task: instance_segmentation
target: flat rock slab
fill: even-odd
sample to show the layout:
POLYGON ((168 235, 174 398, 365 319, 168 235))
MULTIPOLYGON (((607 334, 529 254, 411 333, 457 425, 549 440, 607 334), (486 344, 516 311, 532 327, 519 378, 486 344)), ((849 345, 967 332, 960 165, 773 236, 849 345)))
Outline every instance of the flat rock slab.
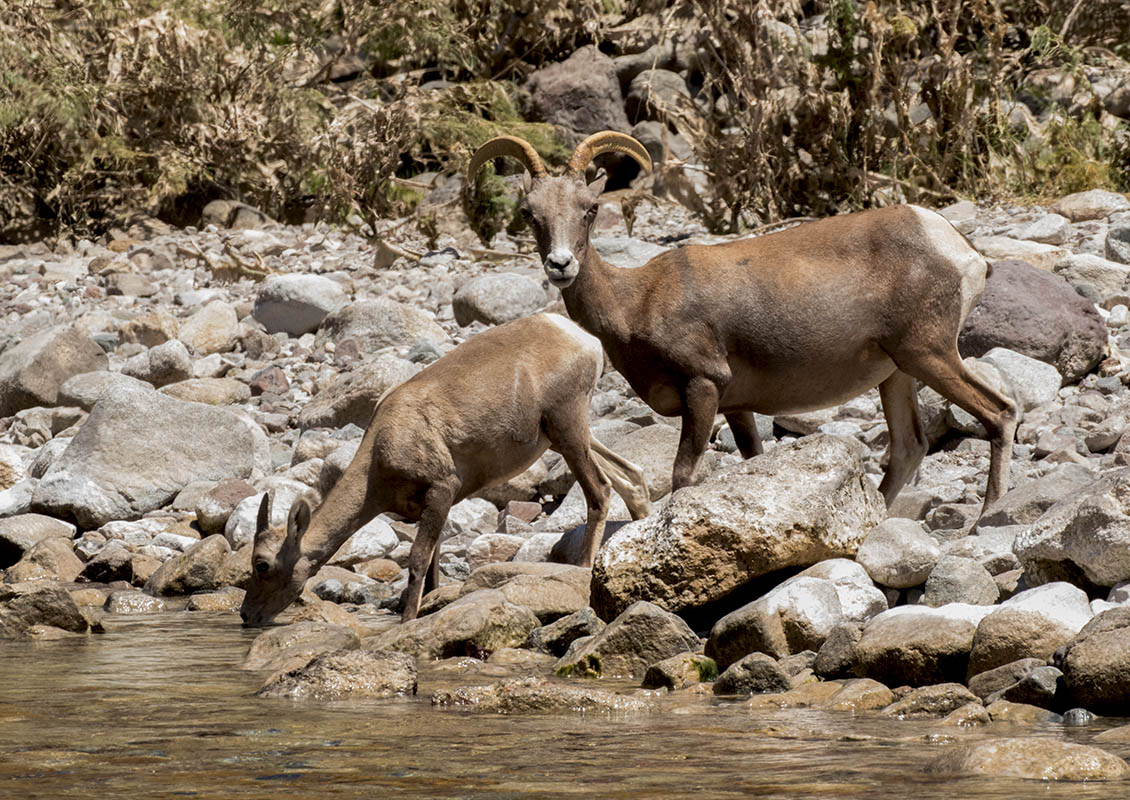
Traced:
POLYGON ((255 695, 259 697, 323 701, 383 698, 416 694, 417 687, 417 670, 415 658, 402 653, 344 649, 316 656, 303 667, 273 675, 255 695))
POLYGON ((588 686, 561 684, 537 677, 512 680, 484 686, 473 686, 439 691, 432 695, 432 704, 437 707, 466 709, 503 714, 550 712, 608 713, 623 712, 647 712, 651 706, 644 700, 588 686))
POLYGON ((1130 768, 1124 760, 1100 748, 1075 744, 1042 737, 1002 738, 956 746, 933 761, 925 768, 928 773, 948 775, 981 775, 1039 780, 1066 780, 1073 781, 1118 780, 1130 777, 1130 768))

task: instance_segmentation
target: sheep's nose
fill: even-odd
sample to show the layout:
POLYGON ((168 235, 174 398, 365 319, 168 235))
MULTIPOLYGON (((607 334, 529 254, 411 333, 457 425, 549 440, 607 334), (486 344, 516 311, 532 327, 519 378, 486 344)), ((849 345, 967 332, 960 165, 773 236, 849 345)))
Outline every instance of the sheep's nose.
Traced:
POLYGON ((564 254, 555 252, 547 256, 546 263, 547 267, 554 270, 562 271, 568 267, 572 260, 571 254, 564 254))

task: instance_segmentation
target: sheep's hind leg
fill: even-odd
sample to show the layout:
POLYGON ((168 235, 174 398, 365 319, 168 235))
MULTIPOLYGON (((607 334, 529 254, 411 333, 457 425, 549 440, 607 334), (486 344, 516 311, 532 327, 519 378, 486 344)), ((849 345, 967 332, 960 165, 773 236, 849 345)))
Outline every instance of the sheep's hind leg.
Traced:
POLYGON ((456 477, 432 485, 425 494, 424 509, 417 527, 417 534, 409 555, 409 580, 402 596, 402 621, 409 621, 417 617, 427 578, 426 573, 431 572, 433 580, 438 578, 438 545, 444 524, 458 490, 459 483, 456 477))
POLYGON ((928 448, 928 444, 919 414, 916 380, 902 371, 897 371, 879 385, 880 398, 887 423, 889 439, 889 449, 888 466, 879 488, 888 506, 892 504, 900 491, 916 472, 928 448))

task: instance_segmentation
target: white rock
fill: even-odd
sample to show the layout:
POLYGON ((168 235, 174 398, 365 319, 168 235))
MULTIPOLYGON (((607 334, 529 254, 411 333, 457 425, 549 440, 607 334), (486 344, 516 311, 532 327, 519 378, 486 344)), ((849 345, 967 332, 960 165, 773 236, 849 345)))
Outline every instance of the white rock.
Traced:
POLYGON ((1061 214, 1074 222, 1104 218, 1113 213, 1130 209, 1130 200, 1120 194, 1103 190, 1094 189, 1088 191, 1076 193, 1063 197, 1050 208, 1053 212, 1061 214))
POLYGON ((1093 618, 1088 597, 1084 591, 1073 585, 1062 581, 1057 581, 1022 591, 1000 604, 1000 607, 1030 611, 1041 614, 1059 625, 1076 633, 1093 618))
POLYGON ((1062 382, 1062 377, 1058 370, 1053 366, 1008 349, 998 347, 989 351, 979 359, 995 366, 1012 387, 1014 397, 1024 410, 1028 411, 1056 399, 1062 382))
POLYGON ((387 520, 379 516, 371 520, 355 532, 341 547, 329 561, 331 565, 348 567, 373 559, 386 557, 399 543, 399 538, 387 520))
POLYGON ((347 303, 348 295, 338 282, 322 275, 304 274, 271 275, 261 286, 257 294, 252 314, 265 328, 268 333, 285 332, 293 337, 316 331, 327 316, 347 303))
POLYGON ((1075 286, 1090 285, 1103 300, 1125 294, 1130 273, 1130 265, 1118 263, 1092 254, 1080 253, 1069 255, 1055 264, 1053 271, 1075 286))
POLYGON ((888 518, 869 532, 856 555, 856 559, 872 579, 879 584, 893 588, 908 588, 920 585, 925 581, 942 555, 940 549, 916 521, 899 518, 888 518))
POLYGON ((1062 245, 1067 241, 1072 231, 1070 221, 1059 214, 1051 213, 1042 216, 1031 222, 1016 226, 1009 231, 1010 236, 1023 240, 1027 240, 1054 245, 1062 245))
POLYGON ((972 245, 990 261, 1012 259, 1022 260, 1040 269, 1051 271, 1056 264, 1070 253, 1061 247, 1002 236, 979 236, 972 240, 972 245))

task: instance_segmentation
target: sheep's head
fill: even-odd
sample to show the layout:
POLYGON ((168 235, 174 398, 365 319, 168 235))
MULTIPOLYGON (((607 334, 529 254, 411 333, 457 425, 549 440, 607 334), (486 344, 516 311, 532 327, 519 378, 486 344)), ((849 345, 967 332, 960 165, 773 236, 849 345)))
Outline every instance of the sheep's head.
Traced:
POLYGON ((252 556, 251 576, 240 612, 245 626, 263 626, 298 598, 307 580, 316 569, 316 565, 301 554, 301 539, 309 525, 311 514, 310 505, 301 497, 291 506, 285 528, 270 525, 270 508, 271 498, 269 494, 264 496, 258 511, 252 556))
POLYGON ((585 182, 585 169, 596 156, 609 152, 625 153, 636 160, 646 172, 651 170, 651 161, 645 147, 632 137, 613 131, 601 131, 590 136, 578 145, 562 175, 551 175, 532 146, 521 138, 504 136, 489 140, 474 153, 468 172, 470 180, 474 180, 480 168, 490 159, 506 156, 520 161, 527 170, 524 195, 518 206, 534 232, 545 271, 550 282, 560 288, 568 287, 578 275, 606 179, 604 175, 589 183, 585 182))

